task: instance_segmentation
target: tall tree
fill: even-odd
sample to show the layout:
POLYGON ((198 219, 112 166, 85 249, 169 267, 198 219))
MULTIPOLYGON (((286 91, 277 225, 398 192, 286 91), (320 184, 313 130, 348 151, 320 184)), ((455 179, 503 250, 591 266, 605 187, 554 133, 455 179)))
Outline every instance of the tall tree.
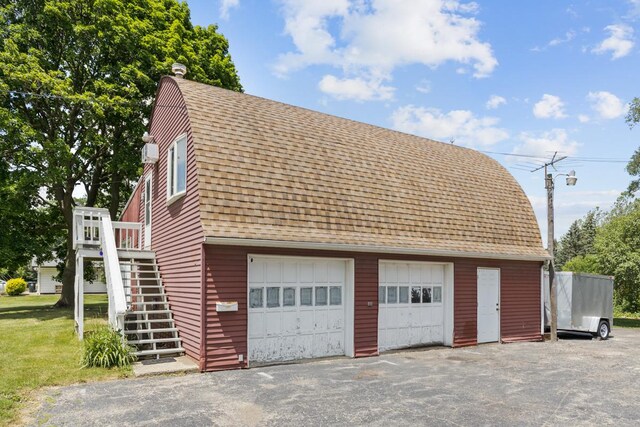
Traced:
POLYGON ((192 25, 188 5, 177 0, 8 0, 0 5, 0 98, 0 153, 7 161, 13 174, 21 174, 34 185, 47 191, 40 201, 43 207, 57 210, 60 220, 58 225, 66 231, 66 252, 62 295, 57 305, 73 305, 75 258, 71 233, 75 203, 73 193, 77 186, 85 186, 87 206, 101 205, 108 207, 112 216, 116 216, 131 189, 132 181, 139 172, 139 151, 157 82, 162 74, 167 74, 173 62, 181 62, 189 67, 188 78, 240 91, 242 87, 228 51, 228 42, 213 25, 205 28, 192 25))
MULTIPOLYGON (((627 171, 631 176, 636 178, 632 180, 628 187, 627 192, 628 196, 634 196, 640 188, 640 147, 634 153, 626 167, 627 171)), ((627 122, 632 129, 636 124, 640 123, 640 98, 636 97, 631 101, 626 119, 627 122)))
POLYGON ((559 271, 566 262, 582 253, 582 243, 583 239, 582 234, 582 220, 576 220, 571 225, 565 234, 561 238, 558 245, 558 249, 555 258, 557 267, 559 271))
POLYGON ((33 208, 39 204, 39 187, 24 173, 12 171, 7 161, 3 158, 0 162, 0 217, 2 221, 0 228, 0 269, 11 273, 30 264, 33 257, 41 259, 51 258, 51 242, 61 237, 64 230, 59 227, 52 227, 51 224, 59 223, 59 215, 57 211, 41 207, 33 208))
POLYGON ((636 312, 640 311, 640 201, 636 201, 628 213, 614 217, 609 218, 598 231, 594 245, 598 265, 600 269, 600 273, 615 276, 616 296, 617 304, 622 306, 625 311, 636 312))

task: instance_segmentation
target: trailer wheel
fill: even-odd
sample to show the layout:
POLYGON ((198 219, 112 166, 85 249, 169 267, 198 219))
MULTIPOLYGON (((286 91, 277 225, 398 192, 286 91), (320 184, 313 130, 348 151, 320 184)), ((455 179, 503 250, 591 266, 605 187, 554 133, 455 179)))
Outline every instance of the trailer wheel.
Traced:
POLYGON ((599 339, 604 340, 608 339, 610 332, 609 323, 605 320, 601 320, 598 327, 597 336, 599 339))

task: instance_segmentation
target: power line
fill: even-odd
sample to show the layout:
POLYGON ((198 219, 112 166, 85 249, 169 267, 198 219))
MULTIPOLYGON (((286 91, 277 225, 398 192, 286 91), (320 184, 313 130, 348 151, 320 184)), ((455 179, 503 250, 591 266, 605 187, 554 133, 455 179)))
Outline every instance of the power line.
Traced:
MULTIPOLYGON (((600 157, 588 157, 570 156, 568 155, 563 157, 566 159, 565 164, 575 161, 575 162, 596 163, 628 163, 630 159, 623 159, 600 157)), ((502 152, 497 152, 481 150, 476 150, 482 153, 488 154, 527 158, 538 159, 542 161, 547 161, 548 157, 530 154, 518 154, 502 152)))

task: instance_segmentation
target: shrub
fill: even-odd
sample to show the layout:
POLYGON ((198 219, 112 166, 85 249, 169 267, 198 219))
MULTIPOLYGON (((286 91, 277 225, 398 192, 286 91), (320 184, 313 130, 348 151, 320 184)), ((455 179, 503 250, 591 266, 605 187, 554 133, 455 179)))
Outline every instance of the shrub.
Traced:
POLYGON ((101 367, 106 368, 127 366, 136 360, 133 347, 124 342, 122 335, 119 331, 115 331, 109 327, 104 326, 86 335, 84 341, 82 363, 82 367, 101 367))
POLYGON ((16 279, 11 279, 6 283, 5 288, 5 292, 10 296, 17 296, 23 293, 27 289, 27 284, 25 280, 21 278, 14 278, 16 279))

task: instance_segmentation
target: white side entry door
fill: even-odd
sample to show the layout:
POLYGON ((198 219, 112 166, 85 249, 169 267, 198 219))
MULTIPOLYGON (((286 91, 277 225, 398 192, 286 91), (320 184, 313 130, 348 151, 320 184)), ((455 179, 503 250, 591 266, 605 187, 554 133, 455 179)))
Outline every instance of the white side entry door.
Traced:
POLYGON ((151 234, 152 212, 152 172, 148 172, 150 173, 145 177, 144 192, 144 249, 149 250, 151 249, 151 234))
POLYGON ((477 343, 497 342, 500 338, 500 269, 494 268, 478 268, 477 273, 477 343))

